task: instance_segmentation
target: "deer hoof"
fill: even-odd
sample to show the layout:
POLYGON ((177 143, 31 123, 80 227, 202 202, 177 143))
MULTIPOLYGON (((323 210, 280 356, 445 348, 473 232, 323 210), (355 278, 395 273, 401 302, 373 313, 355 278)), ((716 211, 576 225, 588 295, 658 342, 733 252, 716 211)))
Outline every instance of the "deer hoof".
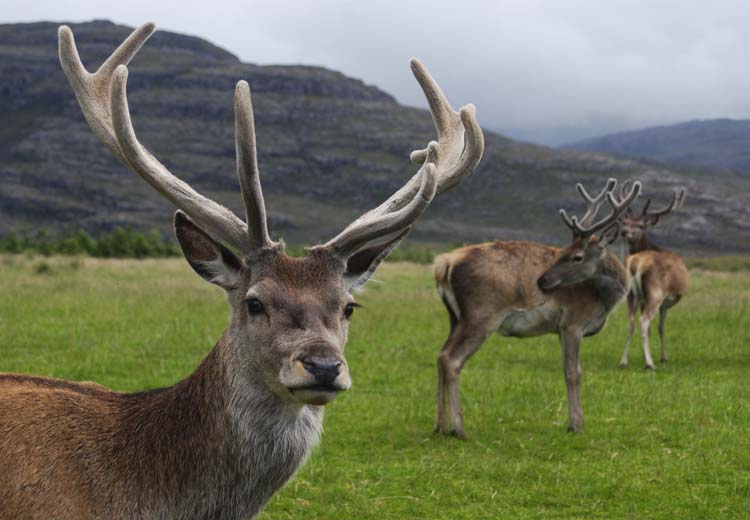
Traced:
POLYGON ((567 429, 568 434, 569 433, 583 433, 584 429, 582 425, 569 425, 567 429))
POLYGON ((450 435, 454 437, 459 439, 466 440, 468 437, 464 430, 459 428, 454 428, 450 430, 450 435))
POLYGON ((628 367, 628 362, 626 361, 620 361, 619 365, 619 368, 623 369, 628 367))
POLYGON ((652 364, 646 364, 645 367, 646 370, 656 370, 656 366, 652 364))

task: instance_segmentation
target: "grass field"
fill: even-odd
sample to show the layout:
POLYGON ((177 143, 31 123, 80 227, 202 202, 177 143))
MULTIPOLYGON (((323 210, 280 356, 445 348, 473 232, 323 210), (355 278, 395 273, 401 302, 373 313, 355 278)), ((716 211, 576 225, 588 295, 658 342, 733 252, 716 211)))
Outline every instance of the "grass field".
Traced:
MULTIPOLYGON (((635 340, 627 370, 617 368, 626 326, 624 306, 618 307, 603 332, 583 343, 585 435, 566 434, 567 410, 559 349, 555 336, 523 340, 492 337, 468 364, 461 378, 468 441, 432 436, 436 378, 435 357, 448 331, 448 318, 436 295, 428 265, 386 264, 358 300, 364 305, 353 318, 347 354, 354 386, 327 408, 324 439, 304 468, 268 505, 262 519, 505 518, 750 518, 750 273, 693 271, 689 294, 671 313, 667 329, 671 361, 652 372, 644 371, 639 341, 635 340)), ((229 313, 221 291, 199 280, 181 260, 95 260, 0 257, 0 371, 27 372, 80 380, 93 380, 119 390, 134 390, 171 384, 190 372, 218 339, 229 313)))

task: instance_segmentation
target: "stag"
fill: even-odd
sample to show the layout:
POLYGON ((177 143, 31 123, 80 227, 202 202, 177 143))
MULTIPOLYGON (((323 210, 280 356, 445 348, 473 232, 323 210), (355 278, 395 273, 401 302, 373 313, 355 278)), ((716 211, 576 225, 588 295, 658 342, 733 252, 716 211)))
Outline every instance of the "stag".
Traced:
POLYGON ((627 367, 630 342, 635 326, 635 319, 639 306, 641 313, 639 321, 646 369, 655 369, 649 346, 650 323, 659 312, 659 324, 658 328, 661 346, 660 362, 667 362, 668 358, 665 341, 665 323, 668 310, 680 300, 688 288, 688 272, 684 263, 676 253, 654 245, 647 236, 647 229, 657 225, 661 217, 681 208, 684 202, 686 190, 682 188, 673 193, 672 201, 667 206, 656 210, 650 209, 651 199, 647 200, 641 212, 637 215, 630 207, 622 219, 622 235, 627 241, 630 253, 626 263, 631 282, 627 298, 629 320, 624 350, 620 362, 620 367, 627 367))
POLYGON ((521 338, 553 333, 559 336, 562 352, 565 381, 567 387, 570 431, 581 432, 584 426, 580 395, 581 367, 579 359, 579 347, 583 337, 594 335, 602 329, 611 310, 627 291, 626 267, 606 248, 618 235, 618 217, 639 194, 641 187, 638 182, 619 200, 612 194, 617 182, 611 178, 604 189, 595 197, 591 197, 580 183, 576 187, 588 206, 581 220, 560 210, 561 217, 573 234, 572 243, 565 249, 524 241, 499 241, 464 247, 437 257, 435 264, 435 276, 437 287, 450 317, 450 332, 438 357, 438 394, 435 432, 465 437, 459 390, 460 372, 467 361, 493 332, 521 338), (606 199, 611 207, 610 214, 595 222, 597 214, 606 199))
POLYGON ((459 183, 476 168, 483 152, 483 137, 470 104, 455 112, 421 63, 413 59, 410 66, 429 103, 439 139, 411 155, 421 165, 415 175, 384 203, 360 217, 326 243, 309 248, 304 258, 287 257, 282 243, 270 240, 258 169, 253 114, 248 84, 240 80, 234 93, 237 171, 246 214, 244 220, 179 180, 140 143, 132 126, 126 94, 127 65, 155 29, 151 23, 136 29, 93 75, 86 71, 79 58, 70 28, 59 28, 60 60, 89 126, 117 158, 178 208, 174 218, 175 233, 186 259, 199 276, 225 290, 231 311, 228 327, 195 372, 169 388, 127 394, 111 391, 99 385, 17 374, 0 374, 0 509, 2 518, 248 518, 254 516, 304 461, 320 435, 324 405, 351 386, 349 371, 343 352, 355 303, 351 291, 363 285, 386 255, 400 242, 434 197, 459 183))

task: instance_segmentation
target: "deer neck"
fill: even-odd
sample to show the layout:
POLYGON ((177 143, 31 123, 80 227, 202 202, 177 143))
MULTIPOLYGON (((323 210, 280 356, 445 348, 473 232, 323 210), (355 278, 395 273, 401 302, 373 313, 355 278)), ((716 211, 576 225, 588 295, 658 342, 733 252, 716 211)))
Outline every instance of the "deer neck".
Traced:
POLYGON ((633 241, 628 241, 629 249, 629 254, 634 254, 642 251, 653 250, 659 250, 661 249, 650 241, 645 231, 641 236, 639 240, 633 241))
POLYGON ((167 517, 201 517, 248 518, 257 513, 297 470, 318 440, 323 418, 322 407, 302 405, 281 398, 248 375, 239 374, 233 359, 237 351, 226 333, 193 374, 168 389, 132 395, 128 399, 141 404, 133 407, 133 434, 129 442, 130 460, 140 464, 138 468, 128 467, 127 474, 141 476, 140 486, 149 510, 167 517))
POLYGON ((592 279, 592 285, 597 292, 600 300, 607 311, 614 307, 622 298, 626 292, 627 288, 627 273, 625 268, 618 258, 608 250, 598 268, 596 273, 592 279))

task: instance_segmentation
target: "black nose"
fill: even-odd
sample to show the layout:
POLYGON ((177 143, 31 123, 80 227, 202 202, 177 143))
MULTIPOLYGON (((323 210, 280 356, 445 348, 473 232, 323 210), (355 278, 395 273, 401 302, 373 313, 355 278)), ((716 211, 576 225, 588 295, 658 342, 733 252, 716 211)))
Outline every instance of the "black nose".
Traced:
POLYGON ((327 385, 332 384, 340 372, 342 363, 339 359, 326 357, 311 356, 300 360, 306 370, 315 377, 317 384, 327 385))
POLYGON ((537 283, 538 287, 542 290, 544 290, 545 286, 546 286, 547 282, 546 276, 542 275, 539 279, 538 277, 537 283))

